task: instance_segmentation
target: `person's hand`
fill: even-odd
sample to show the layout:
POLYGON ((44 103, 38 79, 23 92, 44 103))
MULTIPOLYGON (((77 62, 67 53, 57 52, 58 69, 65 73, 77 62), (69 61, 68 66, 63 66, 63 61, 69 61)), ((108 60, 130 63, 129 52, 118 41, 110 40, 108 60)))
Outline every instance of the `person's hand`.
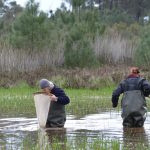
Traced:
POLYGON ((58 97, 57 97, 54 95, 50 93, 50 96, 49 94, 51 101, 53 101, 57 102, 58 97))
POLYGON ((42 92, 44 92, 44 94, 49 95, 51 94, 49 88, 48 87, 43 89, 42 88, 42 92))
POLYGON ((112 104, 113 108, 117 107, 117 104, 112 104))
POLYGON ((58 98, 53 94, 51 93, 49 88, 45 88, 41 90, 47 95, 50 96, 51 101, 55 101, 56 102, 58 98))

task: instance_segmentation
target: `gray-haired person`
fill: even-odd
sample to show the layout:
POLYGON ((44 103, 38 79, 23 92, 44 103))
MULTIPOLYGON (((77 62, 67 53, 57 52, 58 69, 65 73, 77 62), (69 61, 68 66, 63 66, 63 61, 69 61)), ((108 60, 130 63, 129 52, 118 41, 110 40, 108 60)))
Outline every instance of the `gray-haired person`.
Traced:
POLYGON ((69 103, 70 101, 69 97, 65 94, 64 90, 57 86, 53 83, 50 81, 46 79, 42 79, 39 81, 39 85, 40 87, 43 91, 44 92, 48 95, 49 95, 51 99, 51 103, 48 115, 46 126, 48 128, 58 128, 56 127, 60 128, 64 127, 65 121, 66 123, 66 118, 65 105, 69 103))

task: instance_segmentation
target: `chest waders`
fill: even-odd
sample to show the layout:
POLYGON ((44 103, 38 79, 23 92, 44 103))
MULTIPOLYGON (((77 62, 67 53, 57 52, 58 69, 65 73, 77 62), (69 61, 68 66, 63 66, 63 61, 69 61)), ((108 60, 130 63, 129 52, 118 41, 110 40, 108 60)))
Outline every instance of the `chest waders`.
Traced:
POLYGON ((57 127, 61 128, 64 127, 64 126, 66 119, 65 106, 61 104, 55 102, 51 102, 51 103, 48 116, 47 120, 47 124, 46 127, 53 128, 57 128, 57 127))
MULTIPOLYGON (((146 114, 147 110, 145 97, 144 96, 141 90, 137 90, 139 89, 135 87, 136 90, 133 90, 124 92, 123 97, 121 102, 122 112, 121 117, 122 115, 123 121, 123 126, 130 127, 142 127, 146 118, 146 114)), ((139 83, 139 80, 138 81, 139 83)), ((129 88, 129 85, 128 86, 129 88)))

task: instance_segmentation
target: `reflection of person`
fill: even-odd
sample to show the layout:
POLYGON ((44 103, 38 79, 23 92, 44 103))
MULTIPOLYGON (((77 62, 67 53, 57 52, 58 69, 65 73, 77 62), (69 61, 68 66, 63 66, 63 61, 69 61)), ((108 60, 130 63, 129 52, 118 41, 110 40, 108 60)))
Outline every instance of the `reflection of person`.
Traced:
POLYGON ((39 130, 38 135, 38 139, 40 147, 40 150, 43 149, 41 150, 50 149, 50 150, 57 149, 66 150, 67 144, 66 146, 67 140, 66 129, 64 128, 45 128, 47 129, 42 130, 44 129, 39 130))
POLYGON ((58 128, 64 127, 65 122, 66 120, 65 105, 69 103, 70 101, 69 97, 65 94, 64 90, 58 87, 50 81, 49 81, 46 79, 41 79, 39 83, 40 87, 43 91, 44 92, 48 95, 50 96, 51 102, 50 108, 49 111, 47 120, 46 127, 51 128, 55 128, 60 127, 58 128))
POLYGON ((146 106, 146 102, 145 97, 149 95, 150 93, 150 83, 145 79, 141 77, 140 78, 139 69, 136 67, 132 67, 130 70, 130 75, 128 75, 128 77, 120 83, 116 90, 115 89, 112 95, 112 101, 113 107, 117 107, 120 94, 124 93, 123 94, 121 105, 122 109, 123 127, 142 127, 146 118, 146 113, 147 109, 146 106))
POLYGON ((128 149, 137 149, 141 148, 141 150, 144 146, 144 149, 149 146, 149 143, 148 136, 145 131, 144 127, 140 127, 142 128, 123 128, 123 140, 124 146, 128 149))
POLYGON ((57 145, 57 149, 66 150, 67 149, 66 146, 67 137, 66 133, 66 129, 65 128, 61 129, 63 128, 58 129, 60 130, 56 129, 57 130, 53 129, 46 130, 46 133, 48 137, 48 141, 52 149, 54 148, 52 147, 57 145))

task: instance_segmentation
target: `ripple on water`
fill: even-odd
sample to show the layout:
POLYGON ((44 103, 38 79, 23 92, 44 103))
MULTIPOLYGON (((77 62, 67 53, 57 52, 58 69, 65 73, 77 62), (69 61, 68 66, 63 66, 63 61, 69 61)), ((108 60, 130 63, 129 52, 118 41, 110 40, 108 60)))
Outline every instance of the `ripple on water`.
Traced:
MULTIPOLYGON (((146 119, 144 127, 139 129, 130 129, 124 130, 122 126, 122 123, 121 112, 112 111, 110 112, 101 112, 98 114, 90 114, 83 117, 79 119, 76 119, 76 117, 72 115, 67 116, 67 120, 65 125, 67 138, 72 138, 78 136, 88 136, 92 138, 99 136, 105 138, 113 139, 117 139, 124 142, 136 142, 143 141, 147 144, 149 143, 150 133, 150 125, 149 127, 150 121, 150 113, 147 114, 147 119, 146 119)), ((36 118, 26 118, 22 117, 20 118, 6 118, 0 119, 0 134, 4 134, 9 135, 9 139, 10 137, 10 132, 12 136, 13 132, 14 134, 19 133, 17 134, 18 138, 20 133, 22 137, 22 134, 35 131, 38 131, 39 129, 36 118)), ((7 135, 6 138, 8 138, 7 135)))

